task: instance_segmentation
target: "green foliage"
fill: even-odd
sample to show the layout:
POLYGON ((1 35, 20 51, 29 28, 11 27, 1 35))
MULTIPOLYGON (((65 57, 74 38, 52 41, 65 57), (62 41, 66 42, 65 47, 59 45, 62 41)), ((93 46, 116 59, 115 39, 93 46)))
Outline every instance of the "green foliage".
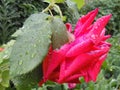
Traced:
POLYGON ((62 23, 61 19, 57 18, 54 18, 51 24, 52 24, 52 43, 53 49, 60 48, 62 44, 63 46, 64 44, 64 43, 68 42, 68 38, 67 34, 66 30, 67 31, 65 26, 63 22, 62 23), (64 32, 64 33, 63 34, 63 32, 64 32))
POLYGON ((111 13, 112 15, 112 17, 110 21, 107 26, 107 33, 113 34, 114 35, 120 32, 120 0, 93 0, 91 1, 83 7, 80 11, 80 12, 82 15, 85 14, 90 11, 98 7, 99 8, 99 12, 98 17, 100 17, 104 15, 109 14, 111 13))
POLYGON ((4 51, 0 52, 0 90, 5 90, 5 88, 9 87, 9 79, 10 81, 9 72, 9 57, 12 49, 11 46, 13 45, 14 41, 10 41, 12 42, 6 43, 8 44, 1 46, 4 47, 4 51))
POLYGON ((38 83, 40 80, 42 76, 42 70, 39 68, 41 68, 39 65, 38 67, 29 73, 27 73, 27 74, 14 77, 12 80, 14 84, 16 89, 19 90, 32 90, 30 89, 34 88, 38 87, 38 83))
POLYGON ((42 11, 42 8, 43 10, 46 6, 45 3, 44 3, 40 0, 0 0, 0 45, 6 43, 10 40, 11 40, 12 37, 11 36, 17 29, 23 25, 23 23, 27 17, 31 14, 35 13, 36 12, 42 11))
POLYGON ((69 41, 68 40, 66 29, 65 26, 61 20, 57 18, 52 17, 44 13, 42 13, 36 14, 38 13, 31 15, 25 22, 22 28, 16 32, 13 36, 17 36, 17 37, 10 56, 10 76, 13 82, 17 89, 17 90, 21 90, 26 89, 24 90, 29 90, 36 85, 37 85, 41 78, 40 76, 42 75, 41 67, 41 63, 44 58, 48 52, 49 47, 52 40, 53 47, 54 49, 58 48, 65 43, 69 41), (57 41, 56 39, 57 37, 57 41), (59 41, 58 39, 59 37, 59 41))
POLYGON ((18 36, 14 45, 13 44, 13 48, 10 58, 10 75, 13 77, 27 73, 31 71, 35 68, 40 64, 47 53, 49 48, 50 43, 51 43, 50 39, 51 35, 51 27, 48 20, 46 19, 51 16, 49 16, 43 13, 39 13, 41 14, 34 14, 28 18, 23 26, 22 30, 23 32, 18 36), (41 18, 42 17, 44 18, 41 18))
POLYGON ((56 3, 64 3, 66 1, 64 0, 44 0, 44 2, 53 3, 53 2, 56 3))
MULTIPOLYGON (((23 25, 23 23, 27 17, 28 17, 32 14, 38 12, 40 12, 48 6, 48 3, 45 2, 41 0, 1 0, 0 3, 0 45, 6 43, 13 38, 10 36, 23 25)), ((67 22, 75 23, 79 17, 78 9, 77 8, 76 3, 70 0, 57 0, 57 1, 55 0, 57 4, 58 5, 59 5, 62 10, 63 14, 63 15, 67 17, 66 22, 69 21, 67 22)), ((54 15, 59 15, 59 13, 57 13, 53 12, 54 15)), ((46 1, 51 1, 49 0, 45 0, 46 1)), ((78 2, 80 3, 82 1, 78 2)), ((80 5, 82 4, 80 4, 78 4, 80 5)))
POLYGON ((112 47, 110 51, 110 54, 108 55, 107 66, 106 68, 109 69, 107 68, 111 69, 108 71, 111 71, 112 76, 115 78, 119 77, 117 76, 120 75, 120 34, 117 35, 112 37, 109 41, 112 43, 112 47))
POLYGON ((84 4, 84 0, 71 0, 75 2, 76 2, 78 9, 80 9, 84 4))
POLYGON ((69 0, 66 0, 66 2, 67 8, 66 6, 66 10, 65 12, 63 7, 63 12, 67 17, 67 21, 65 22, 71 22, 69 23, 75 24, 79 17, 80 16, 77 8, 76 3, 69 0))

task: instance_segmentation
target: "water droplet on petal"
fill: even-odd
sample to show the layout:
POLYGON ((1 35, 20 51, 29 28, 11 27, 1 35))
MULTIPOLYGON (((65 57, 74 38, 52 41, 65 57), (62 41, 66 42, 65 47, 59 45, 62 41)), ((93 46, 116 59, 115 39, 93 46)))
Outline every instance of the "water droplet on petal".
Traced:
POLYGON ((98 29, 97 25, 96 27, 95 25, 95 29, 98 29))
POLYGON ((94 39, 95 39, 95 35, 91 35, 91 38, 94 39))
POLYGON ((98 26, 100 26, 100 23, 98 23, 98 26))

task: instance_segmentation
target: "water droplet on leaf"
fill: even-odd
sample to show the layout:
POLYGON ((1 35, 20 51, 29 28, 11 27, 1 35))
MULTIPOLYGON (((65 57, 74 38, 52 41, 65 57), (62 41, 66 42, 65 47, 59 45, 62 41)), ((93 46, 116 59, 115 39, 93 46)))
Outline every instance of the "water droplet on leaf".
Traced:
POLYGON ((21 59, 19 62, 19 65, 22 65, 23 63, 23 61, 21 59))
POLYGON ((36 49, 37 45, 36 44, 33 45, 36 49))
POLYGON ((31 57, 34 58, 36 56, 35 52, 34 55, 33 53, 31 57))

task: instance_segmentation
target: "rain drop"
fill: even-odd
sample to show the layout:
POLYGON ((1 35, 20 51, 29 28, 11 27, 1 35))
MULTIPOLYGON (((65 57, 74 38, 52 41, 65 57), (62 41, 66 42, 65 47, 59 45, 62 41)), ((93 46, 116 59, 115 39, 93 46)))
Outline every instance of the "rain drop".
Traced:
POLYGON ((95 28, 96 29, 98 29, 97 25, 95 28))
POLYGON ((34 55, 33 53, 31 57, 34 58, 36 56, 35 52, 34 55))
POLYGON ((51 35, 48 35, 48 38, 51 38, 51 35))
POLYGON ((21 59, 19 62, 19 65, 22 65, 23 63, 23 61, 21 59))
POLYGON ((36 44, 33 45, 36 49, 37 45, 36 44))
POLYGON ((100 23, 98 23, 98 26, 100 26, 100 23))
POLYGON ((95 39, 95 35, 91 35, 91 38, 95 39))

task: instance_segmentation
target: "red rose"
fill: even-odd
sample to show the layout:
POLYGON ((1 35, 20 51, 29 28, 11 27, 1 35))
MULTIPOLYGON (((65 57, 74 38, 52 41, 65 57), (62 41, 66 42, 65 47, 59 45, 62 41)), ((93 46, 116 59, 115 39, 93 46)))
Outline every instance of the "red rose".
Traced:
POLYGON ((98 9, 95 9, 87 14, 87 15, 81 17, 78 21, 76 25, 73 34, 72 32, 72 28, 71 24, 67 23, 66 26, 66 27, 68 31, 70 42, 65 44, 66 45, 61 46, 61 48, 57 50, 52 50, 52 48, 50 48, 49 52, 45 59, 43 61, 43 80, 39 83, 40 85, 48 80, 50 80, 61 84, 64 83, 80 83, 79 78, 82 77, 84 78, 85 82, 94 81, 96 81, 97 76, 100 71, 101 66, 106 57, 111 45, 110 43, 106 42, 106 39, 110 38, 110 35, 105 35, 105 27, 109 20, 111 16, 112 15, 107 15, 100 18, 95 22, 92 24, 93 21, 98 12, 98 9))

